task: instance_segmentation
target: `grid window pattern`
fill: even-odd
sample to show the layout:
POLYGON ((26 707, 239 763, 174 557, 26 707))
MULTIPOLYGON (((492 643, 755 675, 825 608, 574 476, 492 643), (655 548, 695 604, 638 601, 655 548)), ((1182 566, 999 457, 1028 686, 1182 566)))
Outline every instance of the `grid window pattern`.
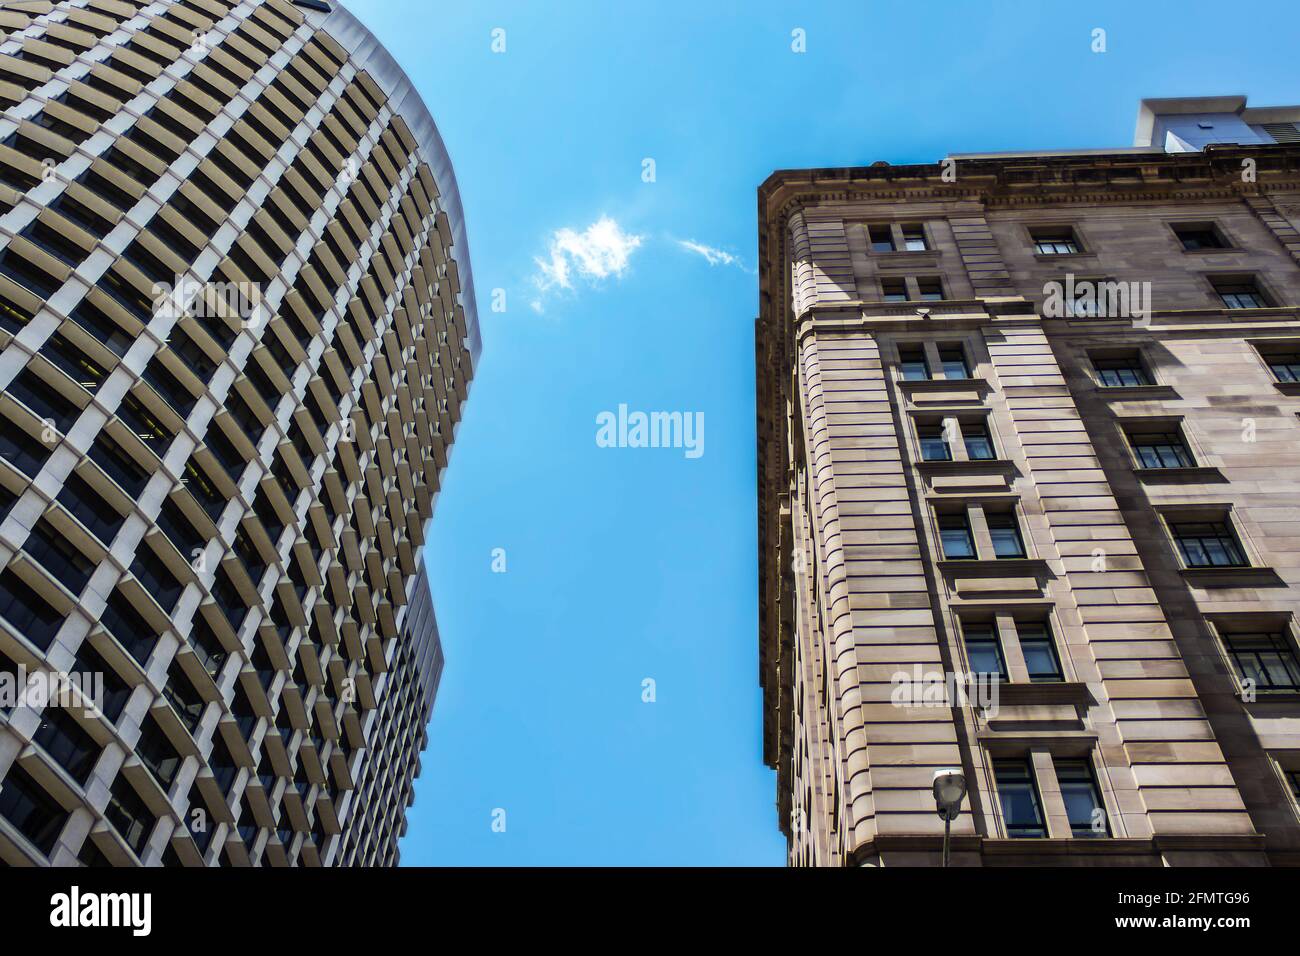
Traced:
POLYGON ((1225 308, 1230 309, 1246 309, 1267 308, 1270 303, 1254 279, 1247 278, 1238 279, 1213 279, 1212 283, 1225 308))
POLYGON ((1065 227, 1064 228, 1042 229, 1035 230, 1031 233, 1036 253, 1042 255, 1066 255, 1079 253, 1080 249, 1077 239, 1072 229, 1065 227))
POLYGON ((951 460, 951 452, 946 438, 945 429, 942 424, 918 425, 918 437, 923 461, 946 461, 951 460))
POLYGON ((1007 671, 997 628, 993 623, 962 623, 962 633, 970 668, 974 674, 995 675, 1000 680, 1007 679, 1007 671))
POLYGON ((940 514, 938 522, 944 557, 949 560, 974 559, 977 555, 967 512, 940 514))
POLYGON ((940 346, 939 355, 945 379, 967 379, 971 377, 970 366, 966 358, 965 351, 960 345, 940 346))
POLYGON ((1008 836, 1014 838, 1039 838, 1047 836, 1046 821, 1032 770, 1027 760, 1018 759, 1000 759, 993 762, 994 771, 1004 825, 1008 836))
POLYGON ((921 224, 907 224, 902 226, 902 233, 905 251, 927 251, 929 247, 924 228, 921 224))
MULTIPOLYGON (((7 495, 45 504, 31 484, 54 461, 68 477, 31 533, 3 543, 20 557, 0 569, 0 622, 41 653, 58 638, 75 652, 78 668, 104 675, 102 713, 77 721, 46 713, 33 755, 73 780, 72 797, 55 799, 17 764, 0 781, 0 814, 29 839, 15 851, 54 863, 104 858, 92 842, 60 843, 66 807, 78 803, 115 829, 141 864, 392 865, 442 663, 431 606, 413 618, 425 533, 479 349, 462 214, 440 140, 418 97, 344 9, 305 9, 288 1, 162 0, 150 6, 100 2, 65 13, 100 24, 74 50, 10 34, 34 55, 12 60, 39 73, 15 95, 33 101, 33 122, 0 116, 0 180, 18 193, 0 233, 0 356, 27 362, 8 386, 0 427, 7 495), (64 440, 127 351, 148 342, 142 370, 102 406, 108 416, 84 456, 64 440), (94 720, 143 728, 133 746, 141 766, 128 773, 100 771, 94 720), (189 834, 187 809, 209 805, 187 764, 205 767, 235 810, 233 824, 210 812, 206 832, 189 834), (116 258, 79 299, 66 294, 97 241, 116 258), (10 343, 44 309, 61 320, 33 358, 10 343), (165 653, 166 683, 157 696, 133 674, 165 653), (49 159, 59 191, 43 208, 30 197, 49 159), (178 288, 181 275, 198 289, 169 303, 155 303, 155 283, 178 288), (222 717, 210 742, 192 737, 213 703, 222 717), (92 139, 129 101, 126 130, 92 139), (178 465, 169 458, 182 434, 198 444, 178 465), (173 837, 158 839, 158 813, 175 814, 173 837), (237 354, 236 379, 229 387, 217 371, 237 354), (86 794, 108 790, 113 797, 100 813, 86 794), (335 23, 359 52, 354 55, 330 34, 335 23), (169 632, 188 650, 172 659, 169 632)), ((63 29, 39 14, 31 31, 63 29)))
POLYGON ((1096 357, 1092 360, 1101 385, 1105 387, 1128 387, 1153 385, 1153 380, 1138 355, 1134 353, 1121 356, 1096 357))
POLYGON ((1266 353, 1265 359, 1276 380, 1281 383, 1295 383, 1300 382, 1300 351, 1278 351, 1266 353))
POLYGON ((1300 667, 1293 644, 1281 632, 1231 632, 1222 634, 1223 643, 1240 679, 1251 681, 1255 690, 1300 692, 1300 667))
POLYGON ((1049 623, 1045 621, 1039 622, 1018 621, 1016 625, 1019 644, 1031 682, 1060 682, 1064 680, 1064 676, 1054 637, 1049 623))
POLYGON ((963 422, 960 428, 968 459, 975 461, 996 459, 996 454, 987 425, 983 422, 963 422))
POLYGON ((1193 568, 1218 567, 1245 567, 1248 563, 1233 531, 1226 521, 1177 521, 1170 523, 1170 529, 1185 567, 1193 568))
POLYGON ((1073 836, 1080 838, 1100 838, 1109 836, 1109 825, 1099 789, 1091 762, 1085 759, 1064 759, 1056 758, 1054 762, 1055 771, 1073 836))
POLYGON ((882 302, 908 302, 908 292, 905 280, 900 278, 881 279, 881 286, 882 302))
POLYGON ((880 253, 894 252, 896 248, 891 227, 887 225, 875 225, 868 228, 869 239, 872 251, 880 253))
POLYGON ((940 301, 945 298, 941 279, 937 277, 918 277, 917 282, 919 298, 923 301, 940 301))
POLYGON ((1180 224, 1173 227, 1174 231, 1184 250, 1189 251, 1201 251, 1227 248, 1227 244, 1214 226, 1198 224, 1180 224))
POLYGON ((899 348, 899 366, 901 378, 905 381, 922 381, 931 379, 929 363, 923 349, 919 347, 899 348))
POLYGON ((988 512, 986 517, 995 557, 1000 559, 1009 558, 1024 558, 1026 553, 1017 518, 1013 512, 988 512))
POLYGON ((1181 435, 1176 431, 1130 432, 1128 438, 1139 467, 1151 469, 1164 469, 1193 467, 1195 463, 1181 435))

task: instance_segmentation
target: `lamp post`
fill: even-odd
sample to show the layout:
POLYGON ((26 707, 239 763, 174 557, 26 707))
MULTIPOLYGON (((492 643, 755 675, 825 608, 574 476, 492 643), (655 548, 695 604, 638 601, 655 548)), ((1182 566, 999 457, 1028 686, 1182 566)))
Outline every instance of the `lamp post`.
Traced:
POLYGON ((945 823, 942 859, 942 866, 946 868, 949 864, 950 849, 950 834, 951 822, 959 815, 961 803, 966 793, 966 778, 960 769, 948 768, 936 771, 933 777, 933 789, 938 813, 945 823))

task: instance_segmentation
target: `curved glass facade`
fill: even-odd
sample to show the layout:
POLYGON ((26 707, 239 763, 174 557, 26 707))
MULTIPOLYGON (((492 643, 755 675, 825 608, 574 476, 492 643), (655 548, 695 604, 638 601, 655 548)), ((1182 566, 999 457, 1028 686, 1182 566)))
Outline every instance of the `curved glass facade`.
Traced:
POLYGON ((424 537, 479 348, 463 221, 451 166, 431 118, 398 66, 338 3, 66 0, 0 4, 0 533, 0 861, 60 865, 391 865, 442 660, 420 559, 424 537))

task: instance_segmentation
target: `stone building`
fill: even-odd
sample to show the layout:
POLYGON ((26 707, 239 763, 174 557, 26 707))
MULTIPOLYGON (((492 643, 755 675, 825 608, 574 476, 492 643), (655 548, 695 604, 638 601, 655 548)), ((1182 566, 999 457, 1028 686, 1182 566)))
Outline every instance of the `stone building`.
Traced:
POLYGON ((953 830, 953 865, 1293 865, 1300 860, 1300 676, 1296 645, 1300 578, 1300 108, 1247 109, 1244 98, 1144 101, 1135 145, 1128 149, 953 156, 935 165, 777 171, 759 189, 760 313, 756 330, 760 571, 760 655, 766 760, 778 771, 778 814, 794 865, 927 865, 939 862, 943 826, 930 787, 936 769, 960 768, 969 787, 953 830))

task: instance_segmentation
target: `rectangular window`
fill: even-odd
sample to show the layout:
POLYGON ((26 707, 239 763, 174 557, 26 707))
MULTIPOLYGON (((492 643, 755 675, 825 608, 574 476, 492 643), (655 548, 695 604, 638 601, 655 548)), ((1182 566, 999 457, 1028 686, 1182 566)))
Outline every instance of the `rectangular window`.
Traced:
POLYGON ((0 786, 0 815, 7 820, 42 853, 48 856, 69 815, 20 764, 14 763, 9 769, 0 786))
POLYGON ((869 226, 868 231, 872 252, 894 252, 895 248, 891 227, 887 225, 869 226))
POLYGON ((1223 643, 1240 678, 1251 681, 1256 690, 1300 692, 1300 666, 1297 662, 1295 650, 1284 634, 1276 632, 1222 633, 1223 643))
POLYGON ((994 512, 985 514, 996 558, 1024 558, 1026 554, 1016 517, 1013 512, 994 512))
POLYGON ((905 381, 918 381, 929 380, 931 376, 927 359, 923 348, 901 348, 899 354, 899 365, 901 378, 905 381))
POLYGON ((103 675, 103 697, 100 703, 101 711, 110 722, 117 721, 134 689, 104 659, 94 647, 89 640, 83 640, 75 658, 75 670, 78 674, 103 675))
POLYGON ((32 738, 42 749, 78 783, 84 784, 99 756, 101 748, 86 730, 65 710, 50 704, 43 709, 40 726, 32 738))
POLYGON ((962 623, 963 638, 971 670, 974 674, 995 675, 1000 680, 1006 680, 1007 674, 999 637, 996 626, 991 623, 962 623))
POLYGON ((1092 358, 1092 361, 1102 387, 1121 387, 1146 386, 1154 383, 1137 353, 1127 355, 1092 358))
POLYGON ((1227 244, 1219 232, 1213 225, 1196 223, 1174 224, 1173 230, 1185 251, 1197 251, 1227 248, 1227 244))
POLYGON ((1055 771, 1073 836, 1082 838, 1105 837, 1109 835, 1108 821, 1091 762, 1086 759, 1054 759, 1055 771))
POLYGON ((973 460, 995 460, 996 455, 987 426, 984 422, 963 422, 960 428, 968 459, 973 460))
POLYGON ((130 570, 146 590, 169 615, 173 611, 185 586, 171 572, 162 560, 151 547, 140 547, 130 570))
POLYGON ((1127 436, 1139 467, 1150 469, 1193 468, 1195 463, 1180 434, 1176 431, 1168 432, 1128 432, 1127 436))
POLYGON ((921 224, 907 224, 901 227, 905 251, 925 251, 929 249, 924 228, 921 224))
POLYGON ((1077 254, 1080 250, 1074 231, 1069 227, 1062 228, 1036 229, 1031 232, 1037 254, 1044 255, 1060 255, 1077 254))
POLYGON ((1102 290, 1113 287, 1106 284, 1114 282, 1106 277, 1079 281, 1075 287, 1073 297, 1065 298, 1064 304, 1066 317, 1105 317, 1108 300, 1102 290))
POLYGON ((181 764, 181 760, 170 740, 152 716, 147 716, 136 746, 136 752, 157 780, 164 791, 168 791, 181 764))
POLYGON ((1037 622, 1023 622, 1017 621, 1016 626, 1019 643, 1031 682, 1062 682, 1064 677, 1051 628, 1047 621, 1037 622))
POLYGON ((76 549, 66 537, 42 518, 33 527, 23 548, 36 562, 62 584, 75 596, 81 594, 97 566, 76 549))
POLYGON ((908 295, 905 280, 896 278, 894 279, 881 279, 882 298, 883 302, 908 302, 908 295))
POLYGON ((1047 837, 1046 824, 1032 770, 1027 760, 1014 759, 993 761, 995 777, 1007 836, 1014 838, 1047 837))
POLYGON ((52 607, 8 566, 0 575, 0 615, 19 634, 43 651, 48 649, 64 620, 64 616, 52 607))
POLYGON ((157 821, 126 776, 119 773, 110 789, 110 800, 104 811, 105 817, 137 855, 143 850, 149 834, 157 821))
POLYGON ((1300 351, 1286 351, 1284 352, 1268 352, 1263 356, 1278 383, 1293 383, 1300 382, 1300 351))
POLYGON ((971 378, 969 365, 966 360, 964 350, 960 345, 943 347, 939 348, 939 355, 945 379, 967 379, 971 378))
POLYGON ((1170 523, 1170 529, 1185 566, 1189 568, 1216 567, 1246 567, 1247 562, 1234 533, 1225 521, 1179 521, 1170 523))
POLYGON ((1226 309, 1244 309, 1267 308, 1270 304, 1254 279, 1249 277, 1235 277, 1231 278, 1214 278, 1210 280, 1226 309))
POLYGON ((974 559, 976 554, 968 516, 965 512, 939 515, 938 522, 944 557, 949 560, 960 559, 974 559))
POLYGON ((946 461, 951 460, 951 453, 945 437, 945 431, 943 425, 923 425, 918 427, 918 433, 923 461, 946 461))
POLYGON ((943 289, 941 280, 936 277, 921 277, 917 279, 919 298, 924 301, 940 301, 944 299, 943 289))

